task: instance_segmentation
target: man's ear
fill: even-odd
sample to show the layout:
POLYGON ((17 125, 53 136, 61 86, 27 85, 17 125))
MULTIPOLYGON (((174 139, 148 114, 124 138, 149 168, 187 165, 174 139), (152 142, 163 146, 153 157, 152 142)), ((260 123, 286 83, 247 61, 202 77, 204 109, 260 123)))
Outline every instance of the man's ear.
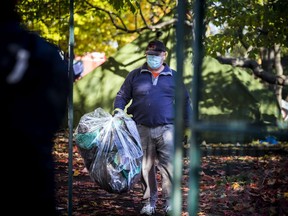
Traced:
POLYGON ((168 54, 167 50, 164 55, 164 60, 167 58, 168 54))

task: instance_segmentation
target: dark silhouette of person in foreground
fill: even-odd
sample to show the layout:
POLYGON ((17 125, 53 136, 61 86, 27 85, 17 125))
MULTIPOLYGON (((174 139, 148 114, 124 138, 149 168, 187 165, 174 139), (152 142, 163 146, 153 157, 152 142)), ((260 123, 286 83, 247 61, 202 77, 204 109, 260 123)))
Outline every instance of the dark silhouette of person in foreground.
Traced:
POLYGON ((69 90, 68 73, 67 65, 61 58, 57 50, 49 43, 39 36, 30 32, 22 27, 19 17, 15 11, 15 6, 18 0, 4 0, 1 7, 2 11, 0 14, 0 29, 1 33, 0 48, 0 65, 1 121, 1 133, 2 137, 1 146, 1 150, 2 196, 2 212, 6 211, 8 215, 51 216, 58 215, 56 210, 54 168, 53 151, 53 139, 55 134, 64 123, 67 105, 67 99, 69 90))

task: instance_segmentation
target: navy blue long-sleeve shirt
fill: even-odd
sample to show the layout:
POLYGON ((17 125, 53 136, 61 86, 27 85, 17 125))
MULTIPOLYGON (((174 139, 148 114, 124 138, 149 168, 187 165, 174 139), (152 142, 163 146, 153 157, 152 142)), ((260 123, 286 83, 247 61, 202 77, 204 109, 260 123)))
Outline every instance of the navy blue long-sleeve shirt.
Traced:
MULTIPOLYGON (((153 127, 168 124, 174 124, 174 120, 175 88, 176 90, 175 75, 176 71, 172 70, 168 65, 164 63, 164 68, 158 77, 154 78, 149 70, 148 71, 147 62, 140 67, 130 72, 127 76, 116 96, 114 103, 114 109, 119 108, 124 110, 131 100, 131 105, 127 108, 127 114, 132 114, 132 117, 136 124, 142 124, 146 126, 153 127)), ((185 104, 184 119, 185 125, 188 125, 191 106, 189 96, 183 82, 183 94, 185 94, 185 104)))

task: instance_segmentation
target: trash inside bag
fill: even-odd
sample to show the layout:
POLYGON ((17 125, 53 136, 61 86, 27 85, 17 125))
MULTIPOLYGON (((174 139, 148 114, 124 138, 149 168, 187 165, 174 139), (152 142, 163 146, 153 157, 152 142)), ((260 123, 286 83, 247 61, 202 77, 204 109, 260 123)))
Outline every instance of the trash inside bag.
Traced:
POLYGON ((84 161, 85 166, 88 170, 91 178, 94 181, 103 189, 111 193, 121 193, 129 191, 137 180, 139 179, 141 170, 141 163, 143 154, 139 134, 135 123, 130 116, 126 115, 124 111, 121 111, 114 116, 100 108, 98 108, 93 111, 82 116, 74 134, 75 142, 84 161))

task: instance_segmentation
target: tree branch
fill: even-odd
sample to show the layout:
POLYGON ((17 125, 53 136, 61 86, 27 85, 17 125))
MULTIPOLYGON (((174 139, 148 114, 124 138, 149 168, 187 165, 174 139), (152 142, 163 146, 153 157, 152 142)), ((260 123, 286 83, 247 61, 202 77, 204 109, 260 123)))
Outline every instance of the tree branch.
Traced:
POLYGON ((273 84, 284 86, 288 85, 288 77, 284 75, 275 75, 266 71, 264 71, 261 67, 256 61, 248 59, 234 58, 227 58, 220 56, 219 56, 215 58, 222 64, 227 64, 231 65, 235 67, 240 67, 247 68, 251 69, 254 75, 259 78, 268 83, 273 84))
MULTIPOLYGON (((118 14, 111 12, 103 8, 96 6, 92 4, 86 0, 84 0, 86 4, 90 6, 92 8, 98 11, 101 11, 107 14, 115 28, 122 31, 126 33, 139 33, 143 31, 148 29, 153 30, 160 29, 166 26, 173 25, 177 22, 177 19, 173 18, 172 18, 169 20, 160 22, 156 24, 148 25, 144 16, 141 9, 140 5, 138 5, 140 12, 140 17, 144 24, 142 27, 137 27, 137 26, 133 29, 128 29, 123 20, 118 14), (117 18, 120 21, 121 25, 119 25, 116 21, 117 18)), ((187 25, 192 24, 187 21, 187 25)))
POLYGON ((109 17, 111 21, 115 27, 124 31, 129 31, 126 26, 124 22, 120 16, 119 15, 102 8, 99 7, 91 4, 91 3, 86 0, 85 1, 85 3, 89 5, 92 8, 96 10, 101 11, 107 14, 109 17), (120 21, 122 25, 122 27, 118 26, 114 18, 115 17, 120 20, 120 21))

